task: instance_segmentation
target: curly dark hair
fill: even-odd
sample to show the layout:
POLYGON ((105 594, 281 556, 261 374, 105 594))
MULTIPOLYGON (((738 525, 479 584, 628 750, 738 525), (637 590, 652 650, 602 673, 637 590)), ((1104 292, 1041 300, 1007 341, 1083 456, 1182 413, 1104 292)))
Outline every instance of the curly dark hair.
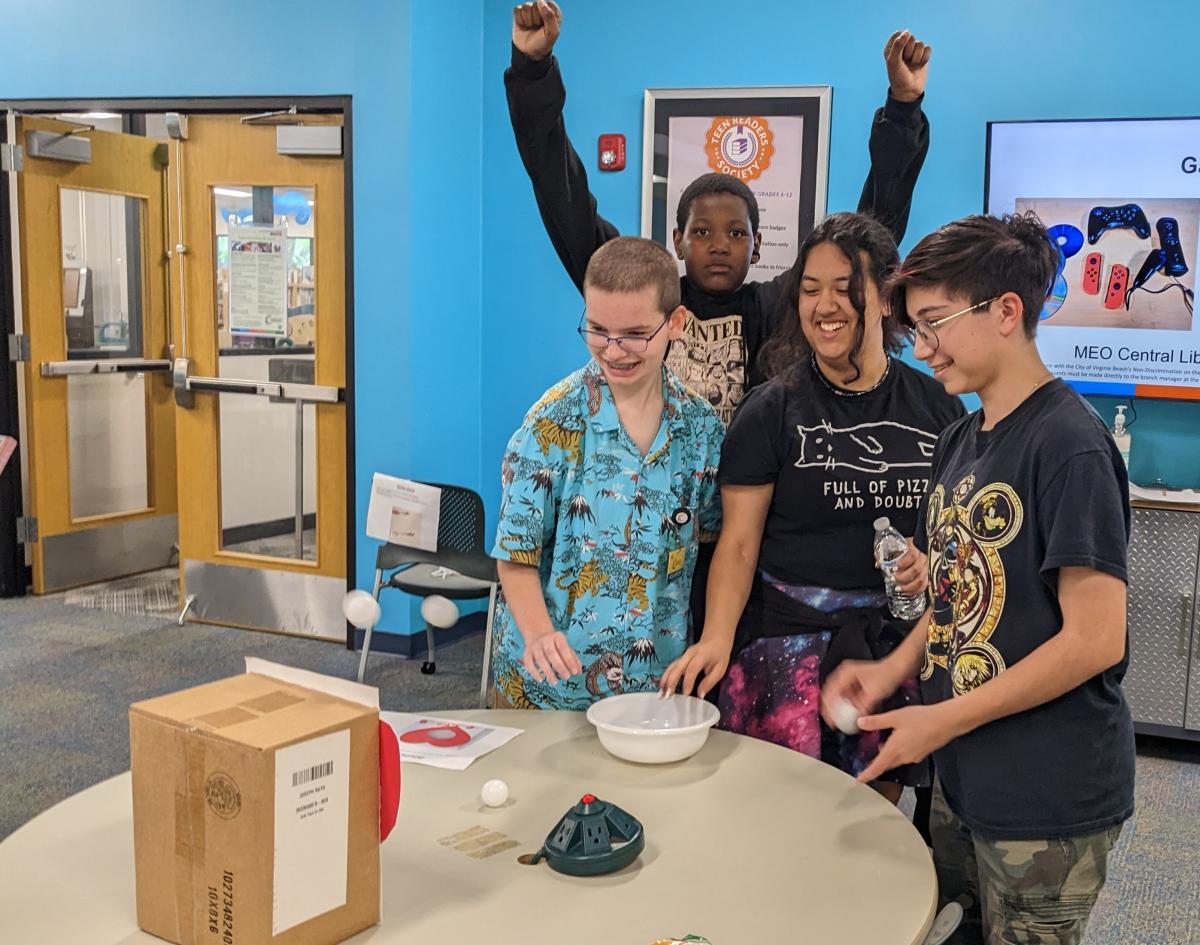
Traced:
MULTIPOLYGON (((890 230, 867 214, 842 212, 832 215, 818 225, 802 243, 796 262, 787 274, 773 335, 760 351, 758 365, 765 377, 770 378, 798 368, 811 353, 798 316, 799 293, 807 257, 816 246, 826 243, 836 246, 851 263, 849 298, 859 317, 855 330, 855 339, 849 358, 854 373, 843 381, 850 384, 861 376, 860 356, 865 332, 865 280, 870 279, 882 293, 886 282, 899 263, 898 251, 890 230)), ((901 350, 907 337, 907 330, 897 319, 885 317, 882 324, 884 350, 895 355, 901 350)))
POLYGON ((679 230, 685 230, 693 202, 699 197, 717 194, 728 194, 742 199, 746 205, 752 233, 758 233, 760 220, 758 203, 751 189, 742 181, 730 175, 715 172, 702 175, 691 182, 682 193, 677 204, 676 223, 679 230))
POLYGON ((920 240, 894 274, 887 289, 890 310, 907 325, 911 323, 907 310, 907 289, 911 286, 938 286, 952 295, 966 297, 973 306, 1011 291, 1017 293, 1023 304, 1023 326, 1026 337, 1031 339, 1035 336, 1041 312, 1058 273, 1059 251, 1051 241, 1039 217, 1033 211, 1001 216, 973 215, 948 223, 920 240))

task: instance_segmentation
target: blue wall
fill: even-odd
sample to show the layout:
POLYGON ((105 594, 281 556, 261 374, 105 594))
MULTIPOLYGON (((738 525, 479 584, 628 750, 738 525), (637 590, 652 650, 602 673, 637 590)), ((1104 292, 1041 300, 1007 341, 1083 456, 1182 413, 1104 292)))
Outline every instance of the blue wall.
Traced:
MULTIPOLYGON (((1200 33, 1200 4, 1179 0, 1157 5, 1152 17, 1135 3, 1105 0, 1087 5, 1021 0, 1001 4, 954 0, 829 5, 781 0, 758 0, 742 18, 736 6, 715 2, 610 0, 566 5, 564 31, 557 48, 568 91, 567 128, 587 164, 602 213, 627 233, 639 232, 642 96, 644 87, 798 84, 831 84, 834 90, 828 202, 830 210, 854 208, 868 164, 866 144, 872 110, 882 102, 886 85, 881 49, 892 29, 908 28, 935 47, 925 108, 932 124, 932 148, 917 188, 906 246, 945 221, 982 209, 985 130, 987 120, 1064 117, 1200 115, 1194 71, 1194 37, 1200 33), (629 139, 628 170, 617 173, 592 172, 598 134, 623 131, 629 139), (1121 54, 1107 54, 1119 32, 1121 54)), ((511 9, 489 3, 485 15, 483 192, 484 373, 490 391, 483 409, 482 457, 488 507, 494 508, 499 489, 496 473, 506 439, 527 407, 546 386, 579 364, 585 355, 572 330, 582 305, 545 237, 512 138, 500 77, 509 57, 511 9)), ((1133 429, 1132 473, 1138 480, 1200 485, 1197 439, 1200 404, 1137 401, 1139 420, 1133 429)), ((1116 400, 1093 398, 1102 415, 1111 420, 1116 400)))

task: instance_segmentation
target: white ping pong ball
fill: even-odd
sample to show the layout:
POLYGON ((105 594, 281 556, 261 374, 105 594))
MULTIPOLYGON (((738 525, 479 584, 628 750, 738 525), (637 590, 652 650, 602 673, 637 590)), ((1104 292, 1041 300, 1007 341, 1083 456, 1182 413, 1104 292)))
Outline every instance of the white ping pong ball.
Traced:
POLYGON ((847 699, 841 698, 832 704, 831 711, 836 727, 842 732, 851 735, 859 732, 858 721, 861 713, 855 705, 847 699))
POLYGON ((509 790, 507 783, 500 779, 491 779, 484 784, 481 790, 481 799, 486 806, 494 808, 501 806, 508 800, 509 790))

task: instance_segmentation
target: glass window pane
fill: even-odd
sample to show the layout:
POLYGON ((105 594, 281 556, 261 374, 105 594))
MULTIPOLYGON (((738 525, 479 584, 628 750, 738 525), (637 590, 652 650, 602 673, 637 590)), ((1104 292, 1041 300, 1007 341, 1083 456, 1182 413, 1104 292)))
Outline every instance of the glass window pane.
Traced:
MULTIPOLYGON (((269 397, 220 393, 219 401, 222 549, 252 554, 316 561, 316 406, 272 401, 269 397), (297 471, 303 487, 300 494, 296 493, 297 471)), ((272 356, 236 356, 239 377, 264 380, 288 379, 311 384, 312 355, 272 356)))
POLYGON ((69 445, 70 510, 73 519, 143 510, 150 505, 149 491, 146 380, 141 374, 96 374, 92 375, 72 375, 67 378, 69 445))
POLYGON ((142 231, 143 200, 134 197, 68 188, 60 189, 64 312, 68 360, 142 356, 142 231))
POLYGON ((258 186, 233 183, 213 187, 214 214, 216 322, 222 377, 250 378, 232 358, 245 355, 256 356, 271 353, 313 353, 316 335, 315 278, 315 188, 258 186))

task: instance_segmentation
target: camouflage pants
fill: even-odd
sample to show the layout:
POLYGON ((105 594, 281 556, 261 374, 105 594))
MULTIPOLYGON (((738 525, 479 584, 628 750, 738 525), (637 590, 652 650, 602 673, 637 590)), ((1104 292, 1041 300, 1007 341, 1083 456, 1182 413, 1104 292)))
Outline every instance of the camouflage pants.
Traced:
POLYGON ((964 920, 947 945, 1078 945, 1082 942, 1087 920, 1106 879, 1108 854, 1120 833, 1121 825, 1090 835, 1057 839, 1008 841, 987 840, 972 833, 949 808, 939 783, 935 785, 929 822, 942 906, 956 899, 964 908, 964 920))

